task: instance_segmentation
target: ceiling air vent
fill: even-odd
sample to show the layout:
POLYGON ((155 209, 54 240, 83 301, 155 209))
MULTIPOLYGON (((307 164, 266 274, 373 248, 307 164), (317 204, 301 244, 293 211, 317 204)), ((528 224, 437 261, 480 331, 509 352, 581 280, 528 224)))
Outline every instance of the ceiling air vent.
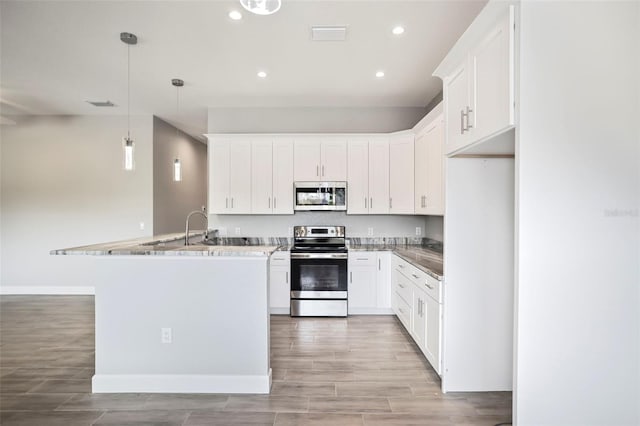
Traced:
POLYGON ((346 26, 311 26, 311 37, 312 41, 344 41, 346 38, 346 26))
POLYGON ((107 100, 105 101, 85 101, 97 107, 113 107, 116 105, 111 102, 112 101, 107 100))

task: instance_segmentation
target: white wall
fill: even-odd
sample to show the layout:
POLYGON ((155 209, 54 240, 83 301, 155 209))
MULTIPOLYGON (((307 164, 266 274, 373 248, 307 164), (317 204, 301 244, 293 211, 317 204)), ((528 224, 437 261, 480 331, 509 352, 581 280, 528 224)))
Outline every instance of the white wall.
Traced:
POLYGON ((292 237, 291 227, 298 225, 327 225, 346 226, 346 237, 368 237, 368 227, 373 228, 373 237, 408 237, 415 236, 416 227, 421 227, 423 235, 425 228, 425 216, 395 216, 373 215, 348 215, 343 212, 298 212, 293 215, 264 216, 254 215, 209 215, 210 228, 217 229, 225 228, 228 237, 236 236, 236 227, 240 228, 240 236, 267 237, 292 237))
POLYGON ((524 2, 521 10, 521 57, 520 125, 517 138, 519 226, 519 259, 517 309, 515 423, 521 426, 567 425, 640 425, 640 126, 640 3, 636 1, 618 2, 524 2))
MULTIPOLYGON (((182 132, 177 132, 175 127, 154 116, 153 134, 153 234, 157 235, 176 232, 184 232, 186 217, 190 211, 198 210, 207 205, 207 146, 182 132), (176 158, 180 158, 182 171, 182 180, 178 182, 173 181, 173 163, 176 158)), ((203 229, 201 222, 196 223, 194 217, 194 229, 203 229)))
POLYGON ((208 114, 208 133, 215 133, 373 133, 380 132, 384 133, 410 129, 427 114, 427 109, 420 107, 358 108, 320 108, 298 107, 296 108, 210 108, 208 114))
POLYGON ((122 138, 126 133, 127 117, 103 116, 42 116, 18 118, 18 125, 2 127, 1 188, 1 241, 3 249, 1 255, 2 270, 0 280, 3 292, 56 292, 55 288, 70 292, 84 292, 93 284, 87 280, 86 266, 77 256, 50 256, 49 251, 54 249, 151 235, 153 227, 152 198, 152 116, 132 117, 132 136, 135 142, 136 167, 134 172, 124 172, 122 165, 122 138), (145 222, 145 230, 140 230, 140 222, 145 222))

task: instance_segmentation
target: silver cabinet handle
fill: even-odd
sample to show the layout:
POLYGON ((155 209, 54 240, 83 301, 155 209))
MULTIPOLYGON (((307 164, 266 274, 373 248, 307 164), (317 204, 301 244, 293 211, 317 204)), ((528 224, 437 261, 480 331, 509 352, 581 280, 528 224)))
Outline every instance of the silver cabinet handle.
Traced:
POLYGON ((322 165, 322 175, 324 178, 325 174, 325 167, 326 166, 322 165))
POLYGON ((389 201, 389 207, 391 210, 392 206, 392 199, 390 196, 389 201))
POLYGON ((378 259, 378 268, 380 272, 381 269, 381 259, 378 259))
POLYGON ((350 272, 350 283, 353 283, 353 272, 350 272))
POLYGON ((398 268, 399 267, 404 269, 405 267, 406 266, 402 264, 398 264, 398 268))
POLYGON ((286 271, 285 280, 286 283, 289 283, 289 273, 290 272, 286 271))
POLYGON ((402 285, 403 284, 398 283, 398 286, 403 289, 406 287, 402 285))
POLYGON ((234 207, 234 199, 235 198, 231 197, 231 209, 235 208, 234 207))
POLYGON ((368 258, 358 258, 355 260, 364 261, 368 260, 368 258))
POLYGON ((273 207, 275 210, 277 205, 277 201, 276 197, 273 197, 273 207))
POLYGON ((460 128, 461 134, 464 134, 465 129, 466 131, 464 124, 464 110, 461 110, 460 113, 460 128))
POLYGON ((412 273, 412 276, 417 279, 419 278, 419 276, 415 274, 412 273))
POLYGON ((270 210, 271 206, 271 197, 268 197, 268 207, 270 210))
POLYGON ((225 200, 225 208, 228 208, 228 196, 225 200))
POLYGON ((425 283, 425 286, 432 290, 435 288, 427 283, 425 283))
POLYGON ((466 114, 465 114, 467 122, 466 130, 468 131, 471 128, 473 128, 473 126, 470 122, 470 113, 474 112, 473 111, 468 105, 466 108, 466 114))
POLYGON ((373 207, 373 203, 372 198, 370 198, 370 202, 369 207, 371 210, 373 207))
POLYGON ((399 311, 404 314, 404 310, 403 312, 402 308, 398 308, 399 311))
POLYGON ((421 303, 421 299, 418 298, 418 315, 421 316, 421 307, 422 307, 421 303))
POLYGON ((364 206, 366 210, 367 208, 367 197, 365 197, 364 200, 364 206))
POLYGON ((316 169, 316 176, 319 176, 319 167, 317 164, 316 169))

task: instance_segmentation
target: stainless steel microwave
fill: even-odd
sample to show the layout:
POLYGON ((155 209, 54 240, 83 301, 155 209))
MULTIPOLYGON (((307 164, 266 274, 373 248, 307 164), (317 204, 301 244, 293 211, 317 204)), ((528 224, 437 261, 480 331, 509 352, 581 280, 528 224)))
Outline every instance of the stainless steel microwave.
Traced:
POLYGON ((294 182, 294 210, 301 211, 347 211, 347 186, 346 182, 294 182))

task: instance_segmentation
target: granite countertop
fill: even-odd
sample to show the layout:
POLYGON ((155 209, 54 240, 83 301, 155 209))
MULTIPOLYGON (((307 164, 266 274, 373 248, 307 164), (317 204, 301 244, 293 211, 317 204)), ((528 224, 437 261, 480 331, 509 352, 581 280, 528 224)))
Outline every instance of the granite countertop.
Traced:
POLYGON ((168 256, 268 256, 281 247, 279 245, 259 244, 252 244, 245 239, 239 239, 241 242, 233 241, 215 241, 209 244, 202 243, 202 237, 205 231, 191 233, 190 245, 184 246, 184 233, 177 233, 113 242, 53 250, 49 254, 56 255, 137 255, 168 256), (239 245, 233 245, 234 242, 239 245))
POLYGON ((415 244, 419 241, 411 241, 408 239, 400 241, 397 239, 389 239, 389 241, 376 241, 372 242, 360 241, 350 241, 349 248, 350 251, 390 251, 410 263, 437 280, 443 280, 443 265, 442 244, 438 242, 422 242, 422 244, 415 244))

